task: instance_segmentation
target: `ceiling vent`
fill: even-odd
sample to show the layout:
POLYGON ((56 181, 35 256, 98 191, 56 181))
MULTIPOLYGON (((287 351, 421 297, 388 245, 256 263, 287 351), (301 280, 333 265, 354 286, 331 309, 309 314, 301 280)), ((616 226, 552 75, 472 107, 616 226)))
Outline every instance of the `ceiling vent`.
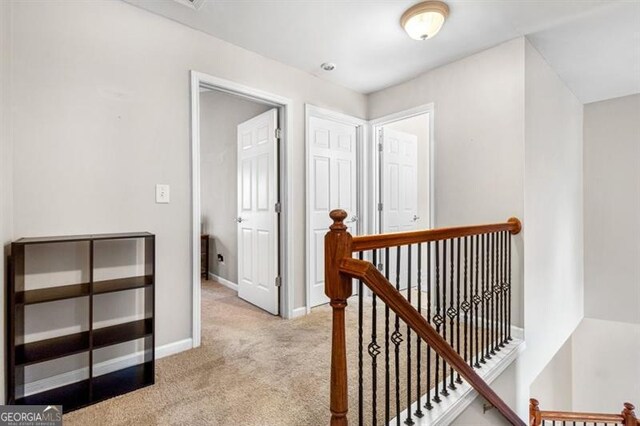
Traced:
POLYGON ((188 7, 192 9, 196 10, 200 9, 206 0, 174 0, 175 2, 188 7))

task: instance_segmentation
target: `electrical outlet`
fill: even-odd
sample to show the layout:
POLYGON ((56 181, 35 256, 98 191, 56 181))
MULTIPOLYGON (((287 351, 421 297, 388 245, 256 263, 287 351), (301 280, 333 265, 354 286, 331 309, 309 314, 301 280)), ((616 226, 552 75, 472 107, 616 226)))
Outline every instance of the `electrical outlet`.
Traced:
POLYGON ((160 203, 167 204, 170 202, 170 186, 166 184, 157 184, 156 187, 156 203, 160 203))
POLYGON ((217 257, 218 261, 223 263, 224 262, 224 258, 222 254, 218 253, 220 254, 217 254, 217 257))

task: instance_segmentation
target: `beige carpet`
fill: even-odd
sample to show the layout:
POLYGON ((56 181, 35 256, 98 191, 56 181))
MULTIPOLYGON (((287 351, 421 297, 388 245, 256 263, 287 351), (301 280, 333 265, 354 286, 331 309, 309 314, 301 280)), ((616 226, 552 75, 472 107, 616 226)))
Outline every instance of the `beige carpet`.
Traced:
MULTIPOLYGON (((212 281, 205 281, 202 288, 202 347, 158 360, 155 385, 68 414, 63 417, 66 425, 198 425, 296 426, 328 424, 329 412, 328 408, 331 322, 330 308, 326 306, 314 309, 310 315, 287 321, 271 315, 239 299, 234 292, 212 281)), ((347 314, 348 330, 351 423, 356 425, 357 388, 357 308, 354 301, 347 314)), ((364 413, 371 413, 371 364, 366 351, 370 330, 365 331, 364 385, 367 390, 364 413)), ((378 358, 378 423, 382 423, 384 406, 381 400, 384 390, 384 348, 378 358)), ((383 341, 384 334, 383 309, 379 309, 378 340, 383 341)), ((403 360, 401 364, 401 381, 406 383, 406 367, 403 360)), ((365 424, 371 424, 371 414, 366 414, 365 424)), ((403 408, 405 387, 401 385, 403 408)))

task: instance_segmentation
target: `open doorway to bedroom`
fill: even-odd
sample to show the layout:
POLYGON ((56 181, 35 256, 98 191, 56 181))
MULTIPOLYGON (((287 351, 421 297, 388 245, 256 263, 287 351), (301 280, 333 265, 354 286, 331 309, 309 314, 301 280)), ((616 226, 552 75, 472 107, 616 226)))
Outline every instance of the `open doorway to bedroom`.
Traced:
POLYGON ((287 243, 286 220, 286 149, 284 145, 287 109, 286 102, 269 99, 268 95, 221 80, 195 73, 192 79, 193 217, 193 247, 194 289, 193 347, 199 346, 201 340, 206 343, 205 332, 209 335, 217 314, 227 317, 252 309, 258 315, 288 316, 288 295, 285 277, 288 264, 286 260, 287 243))

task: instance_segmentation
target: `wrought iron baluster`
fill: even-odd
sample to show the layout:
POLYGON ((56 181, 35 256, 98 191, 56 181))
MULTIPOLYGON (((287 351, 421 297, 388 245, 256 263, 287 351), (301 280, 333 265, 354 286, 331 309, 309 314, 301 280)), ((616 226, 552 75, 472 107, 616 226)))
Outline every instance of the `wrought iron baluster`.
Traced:
POLYGON ((503 264, 502 266, 503 270, 502 287, 504 311, 503 319, 504 325, 503 341, 506 346, 508 339, 508 334, 510 327, 508 317, 509 307, 507 299, 507 293, 508 289, 507 280, 507 245, 509 244, 510 236, 508 232, 504 232, 503 247, 503 264))
MULTIPOLYGON (((377 342, 377 297, 375 293, 372 294, 372 308, 371 331, 371 340, 368 346, 368 353, 371 358, 372 376, 372 381, 371 385, 372 389, 372 424, 377 425, 377 357, 380 352, 380 347, 377 342)), ((377 265, 377 250, 373 250, 372 260, 374 265, 377 265)))
MULTIPOLYGON (((422 349, 421 346, 422 340, 419 335, 416 335, 417 355, 417 361, 416 393, 417 397, 416 410, 414 414, 419 418, 424 416, 421 404, 421 353, 422 349)), ((418 311, 422 316, 422 243, 419 243, 417 247, 417 297, 418 311)))
POLYGON ((508 317, 507 321, 508 325, 508 340, 510 341, 512 340, 511 331, 511 298, 512 297, 511 290, 512 277, 511 266, 511 262, 512 240, 509 236, 507 245, 508 253, 507 251, 508 256, 507 260, 508 272, 507 276, 508 280, 507 284, 508 298, 508 302, 507 307, 508 317))
MULTIPOLYGON (((389 306, 385 304, 385 425, 388 425, 390 420, 390 401, 391 397, 390 392, 390 367, 389 344, 390 335, 389 324, 390 311, 389 306)), ((385 276, 389 281, 390 277, 389 272, 390 256, 390 250, 387 246, 385 249, 384 262, 385 276)))
MULTIPOLYGON (((452 348, 455 349, 454 336, 455 338, 455 329, 454 325, 457 314, 456 308, 454 307, 455 303, 454 296, 455 285, 454 280, 455 276, 454 271, 454 240, 451 240, 449 261, 450 271, 450 305, 447 314, 450 320, 449 342, 452 348)), ((449 388, 455 391, 456 387, 454 383, 455 372, 452 366, 449 367, 449 380, 450 378, 449 388)))
MULTIPOLYGON (((403 340, 402 335, 399 330, 400 324, 398 315, 395 313, 395 318, 394 331, 391 338, 395 348, 395 391, 396 413, 396 424, 400 426, 400 383, 399 381, 400 375, 399 349, 403 340)), ((399 245, 396 249, 396 289, 400 291, 400 277, 401 255, 401 248, 399 245)))
MULTIPOLYGON (((431 274, 432 270, 431 265, 431 242, 427 242, 427 321, 431 323, 432 307, 432 287, 431 274)), ((427 344, 427 352, 426 385, 427 390, 426 401, 424 406, 427 410, 431 410, 433 406, 431 402, 431 349, 429 344, 427 344)))
MULTIPOLYGON (((440 264, 439 260, 440 256, 440 245, 437 240, 435 244, 436 288, 435 292, 436 306, 436 314, 433 318, 433 321, 436 327, 436 331, 440 333, 440 325, 442 324, 443 320, 440 309, 440 264)), ((440 357, 437 351, 436 353, 435 362, 435 394, 432 400, 437 403, 441 402, 439 395, 439 384, 440 362, 440 357)))
POLYGON ((480 368, 479 360, 480 356, 480 348, 479 327, 480 323, 479 312, 479 305, 481 301, 479 281, 479 269, 480 236, 476 234, 475 239, 475 281, 474 294, 472 299, 474 306, 474 315, 471 317, 475 319, 474 324, 473 331, 475 338, 475 358, 474 368, 480 368))
MULTIPOLYGON (((360 279, 358 282, 358 417, 359 425, 363 425, 364 418, 363 415, 363 401, 364 397, 363 390, 363 283, 360 279)), ((363 258, 363 252, 359 252, 358 256, 361 261, 363 258)))
MULTIPOLYGON (((410 426, 414 424, 411 411, 412 379, 411 340, 411 327, 407 324, 406 330, 407 336, 406 340, 407 346, 407 418, 404 423, 410 426)), ((412 266, 412 258, 411 254, 412 250, 412 245, 407 245, 407 260, 408 264, 407 273, 407 299, 410 305, 412 302, 412 276, 411 272, 412 266)))
MULTIPOLYGON (((456 294, 456 350, 458 354, 461 354, 460 347, 460 319, 461 318, 460 311, 460 303, 461 290, 460 288, 461 284, 460 280, 461 258, 461 239, 459 238, 457 239, 456 272, 457 289, 456 294)), ((459 371, 456 378, 456 383, 461 384, 462 380, 459 371)))
POLYGON ((496 281, 496 233, 492 233, 490 237, 491 241, 491 278, 490 283, 491 285, 489 289, 491 293, 491 298, 490 302, 492 311, 490 332, 491 334, 491 342, 490 355, 496 355, 496 345, 497 337, 496 339, 497 323, 497 307, 496 303, 497 295, 495 291, 496 281))
POLYGON ((504 343, 506 335, 504 325, 505 323, 504 294, 503 290, 504 286, 504 260, 505 256, 504 249, 505 233, 504 231, 499 234, 500 257, 499 255, 499 295, 501 318, 500 324, 499 345, 500 348, 504 348, 504 343))
POLYGON ((492 294, 491 290, 490 271, 490 259, 491 255, 490 248, 490 238, 489 234, 485 234, 485 267, 484 271, 485 273, 485 280, 484 284, 485 288, 484 294, 485 302, 485 340, 484 345, 485 353, 484 355, 485 359, 491 359, 490 348, 490 319, 491 317, 490 302, 492 294))
MULTIPOLYGON (((447 339, 447 322, 446 318, 447 314, 447 246, 447 240, 443 240, 442 267, 442 282, 443 286, 442 291, 442 317, 442 335, 445 340, 447 339)), ((447 364, 443 358, 443 368, 442 375, 443 381, 441 394, 444 396, 450 395, 446 386, 447 370, 447 364)))

